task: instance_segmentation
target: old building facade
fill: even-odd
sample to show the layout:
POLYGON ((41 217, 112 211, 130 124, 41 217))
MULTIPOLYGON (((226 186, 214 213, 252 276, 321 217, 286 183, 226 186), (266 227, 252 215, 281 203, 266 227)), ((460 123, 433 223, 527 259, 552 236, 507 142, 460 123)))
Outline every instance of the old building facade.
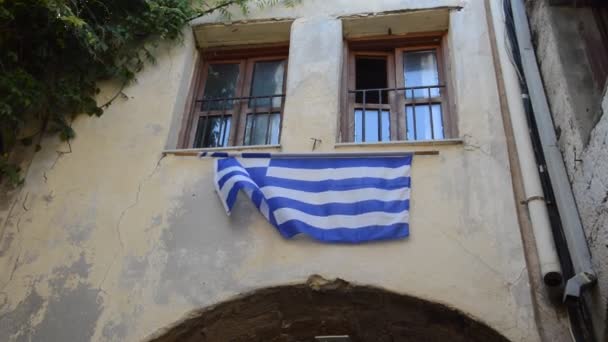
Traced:
MULTIPOLYGON (((1 208, 0 279, 0 340, 67 341, 134 341, 156 338, 160 340, 265 340, 288 341, 291 333, 306 339, 321 335, 345 335, 374 341, 361 331, 372 331, 385 340, 416 337, 431 340, 452 335, 455 340, 570 341, 569 320, 559 300, 552 300, 546 283, 558 288, 563 284, 553 241, 541 230, 547 220, 543 205, 525 168, 526 143, 512 115, 522 97, 509 91, 515 71, 509 65, 502 4, 498 1, 460 0, 321 1, 303 0, 298 6, 255 9, 246 16, 236 14, 229 20, 219 16, 197 18, 185 29, 183 42, 160 44, 156 64, 147 66, 100 118, 78 117, 72 124, 79 136, 67 144, 49 136, 28 167, 25 185, 1 208), (348 153, 413 152, 410 236, 406 239, 355 245, 321 243, 302 237, 283 239, 245 197, 239 198, 231 216, 227 216, 215 192, 213 159, 197 158, 199 152, 348 153), (370 316, 401 315, 405 318, 379 322, 370 316), (377 301, 399 304, 376 307, 377 301)), ((605 134, 600 132, 605 116, 588 133, 590 137, 582 163, 590 168, 603 167, 593 153, 605 153, 605 134)), ((583 220, 587 220, 586 194, 573 185, 583 220)), ((113 97, 119 85, 103 83, 99 102, 113 97)), ((594 172, 568 164, 572 179, 580 172, 594 172)), ((602 184, 601 172, 588 177, 602 184)), ((588 233, 597 224, 584 221, 588 233)))

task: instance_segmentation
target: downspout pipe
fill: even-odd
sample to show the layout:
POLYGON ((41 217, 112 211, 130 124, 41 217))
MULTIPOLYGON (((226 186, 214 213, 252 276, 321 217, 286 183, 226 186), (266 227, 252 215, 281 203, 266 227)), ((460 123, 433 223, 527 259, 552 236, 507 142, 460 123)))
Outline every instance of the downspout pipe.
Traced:
POLYGON ((567 173, 558 145, 550 110, 544 89, 533 46, 527 17, 523 0, 511 0, 511 6, 517 41, 520 52, 523 74, 528 90, 535 120, 537 124, 540 141, 556 203, 563 228, 565 238, 574 269, 575 275, 567 280, 563 300, 579 299, 583 289, 594 284, 598 279, 592 267, 591 256, 567 173))
POLYGON ((538 169, 535 158, 524 106, 522 100, 522 92, 517 71, 511 61, 507 47, 505 21, 503 16, 501 1, 489 1, 491 6, 492 20, 495 32, 496 44, 500 69, 502 70, 504 85, 508 108, 510 115, 514 141, 520 166, 525 198, 523 203, 527 206, 537 249, 542 279, 547 286, 554 288, 561 286, 563 279, 560 263, 552 233, 551 225, 538 169))

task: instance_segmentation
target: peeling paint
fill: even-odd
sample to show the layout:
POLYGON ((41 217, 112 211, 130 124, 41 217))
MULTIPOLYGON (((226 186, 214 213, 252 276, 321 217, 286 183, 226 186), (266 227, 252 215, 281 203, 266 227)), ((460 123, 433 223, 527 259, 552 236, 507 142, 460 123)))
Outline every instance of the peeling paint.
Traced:
POLYGON ((6 304, 0 308, 2 314, 0 314, 0 334, 5 340, 9 339, 14 339, 17 341, 27 341, 32 331, 30 324, 31 317, 40 311, 43 307, 44 303, 44 299, 37 293, 35 289, 32 289, 28 295, 11 310, 7 311, 6 304))
POLYGON ((120 282, 122 287, 126 289, 131 289, 137 282, 141 282, 144 278, 146 271, 149 266, 149 263, 146 257, 127 256, 123 262, 124 264, 120 282))
POLYGON ((75 289, 60 289, 50 300, 42 322, 35 326, 32 336, 32 341, 55 341, 59 342, 66 341, 89 341, 94 334, 97 322, 102 310, 102 301, 99 296, 100 290, 91 288, 89 284, 79 283, 75 289))
POLYGON ((100 340, 104 342, 121 342, 129 339, 129 335, 137 325, 139 318, 144 311, 144 307, 140 304, 136 304, 132 312, 122 312, 113 319, 106 321, 101 330, 101 336, 100 340))
POLYGON ((102 331, 103 341, 113 342, 124 341, 127 336, 128 328, 125 322, 120 322, 110 321, 105 324, 102 331))
POLYGON ((6 254, 10 247, 14 239, 14 232, 8 232, 4 238, 2 239, 2 243, 0 247, 0 257, 2 257, 6 254))
MULTIPOLYGON (((216 220, 205 220, 200 218, 214 215, 209 209, 202 206, 200 201, 192 196, 192 192, 199 193, 208 186, 207 180, 199 182, 178 200, 181 204, 180 208, 173 211, 167 218, 168 228, 164 230, 161 239, 164 250, 167 254, 167 261, 160 277, 161 281, 156 296, 157 304, 167 303, 169 295, 176 294, 182 296, 195 305, 203 305, 215 292, 238 288, 232 274, 240 265, 246 256, 246 249, 241 247, 247 244, 250 232, 246 229, 227 228, 221 229, 208 229, 210 224, 218 224, 216 220)), ((234 212, 232 227, 249 227, 252 215, 258 210, 246 201, 241 201, 234 212)))
POLYGON ((52 277, 48 282, 52 293, 48 298, 40 295, 33 284, 28 295, 15 308, 0 316, 0 336, 9 337, 18 341, 88 341, 93 334, 102 308, 102 301, 99 295, 101 290, 92 288, 85 280, 89 273, 90 267, 82 253, 78 259, 68 266, 55 267, 52 272, 52 277), (41 317, 40 322, 36 322, 41 317))

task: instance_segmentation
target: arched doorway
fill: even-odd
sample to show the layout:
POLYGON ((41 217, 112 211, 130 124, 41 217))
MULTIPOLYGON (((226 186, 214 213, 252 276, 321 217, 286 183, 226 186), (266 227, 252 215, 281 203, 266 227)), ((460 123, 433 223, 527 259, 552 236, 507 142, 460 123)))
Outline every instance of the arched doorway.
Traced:
POLYGON ((327 281, 320 277, 313 275, 306 284, 273 287, 261 289, 195 312, 190 318, 178 323, 153 339, 154 342, 183 342, 229 342, 254 341, 267 342, 318 341, 317 336, 336 335, 347 335, 352 342, 369 341, 379 342, 414 341, 489 341, 509 341, 490 327, 469 317, 463 313, 439 304, 373 287, 354 285, 342 280, 327 281))

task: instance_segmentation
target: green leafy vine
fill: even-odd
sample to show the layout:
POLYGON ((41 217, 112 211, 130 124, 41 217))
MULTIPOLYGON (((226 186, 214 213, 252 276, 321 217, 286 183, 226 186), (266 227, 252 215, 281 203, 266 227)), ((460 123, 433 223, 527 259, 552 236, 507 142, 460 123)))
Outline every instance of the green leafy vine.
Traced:
POLYGON ((0 178, 7 179, 15 185, 23 182, 18 167, 9 162, 9 153, 17 143, 38 145, 43 133, 54 132, 64 140, 72 139, 76 134, 70 124, 76 115, 83 113, 98 117, 121 94, 122 88, 108 103, 98 104, 94 98, 99 92, 97 85, 99 81, 113 79, 125 86, 132 82, 147 62, 155 62, 153 50, 161 40, 180 40, 183 26, 193 19, 217 12, 228 17, 233 9, 247 14, 251 6, 291 5, 299 0, 205 0, 201 1, 183 0, 0 0, 0 178), (19 135, 27 127, 34 128, 35 134, 25 137, 19 135))

